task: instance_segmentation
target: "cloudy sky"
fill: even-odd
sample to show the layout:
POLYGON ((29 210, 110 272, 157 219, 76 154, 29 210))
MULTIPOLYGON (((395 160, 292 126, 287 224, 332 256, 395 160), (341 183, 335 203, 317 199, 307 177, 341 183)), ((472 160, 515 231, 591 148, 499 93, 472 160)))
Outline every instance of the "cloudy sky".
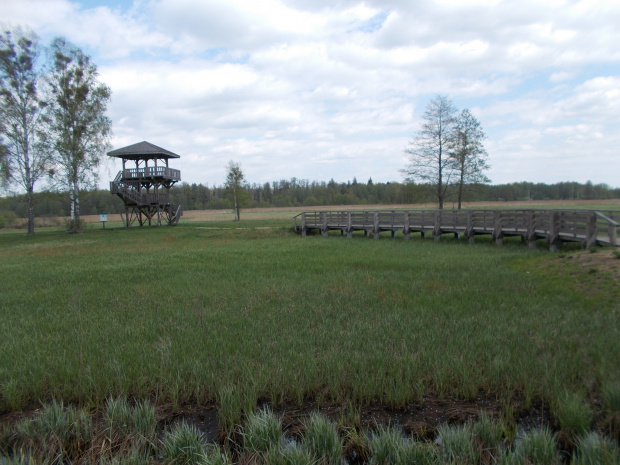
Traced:
MULTIPOLYGON (((487 173, 494 183, 588 181, 620 187, 620 0, 155 0, 1 0, 0 21, 6 25, 29 25, 45 43, 61 34, 90 54, 99 68, 101 78, 113 91, 109 114, 113 122, 114 149, 145 140, 182 155, 172 166, 181 169, 183 181, 221 185, 224 181, 227 161, 239 161, 249 182, 261 183, 292 178, 315 180, 403 181, 399 170, 407 164, 403 150, 419 128, 421 115, 429 101, 437 94, 448 96, 459 109, 469 108, 485 128, 492 169, 487 173)), ((120 167, 111 163, 100 175, 106 182, 120 167)))

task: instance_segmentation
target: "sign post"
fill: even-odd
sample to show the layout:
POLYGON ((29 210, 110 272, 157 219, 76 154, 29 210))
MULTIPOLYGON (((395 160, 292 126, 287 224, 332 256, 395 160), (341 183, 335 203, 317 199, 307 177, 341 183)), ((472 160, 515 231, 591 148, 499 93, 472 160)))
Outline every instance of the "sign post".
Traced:
POLYGON ((107 214, 100 214, 100 222, 102 222, 103 229, 105 229, 105 224, 107 221, 107 214))

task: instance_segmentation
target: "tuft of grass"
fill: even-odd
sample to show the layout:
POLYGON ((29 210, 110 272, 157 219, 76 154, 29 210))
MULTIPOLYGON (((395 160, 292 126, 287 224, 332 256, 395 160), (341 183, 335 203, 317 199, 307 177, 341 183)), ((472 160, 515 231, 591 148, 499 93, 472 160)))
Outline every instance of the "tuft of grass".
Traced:
POLYGON ((66 408, 63 403, 54 400, 49 404, 44 405, 41 410, 34 418, 23 420, 17 427, 18 434, 26 452, 31 452, 35 455, 41 454, 45 457, 53 457, 52 461, 74 460, 79 457, 88 449, 92 436, 92 421, 90 415, 84 410, 79 410, 71 406, 66 408))
POLYGON ((371 433, 369 440, 369 448, 371 456, 370 463, 376 465, 386 465, 399 464, 403 463, 405 451, 402 431, 398 428, 392 427, 385 427, 381 426, 378 430, 371 433))
POLYGON ((501 463, 516 463, 548 465, 554 465, 559 463, 560 459, 560 455, 556 447, 555 436, 546 428, 541 428, 533 429, 525 433, 521 438, 516 441, 515 450, 507 455, 511 461, 501 463))
POLYGON ((282 439, 282 421, 268 408, 264 408, 255 413, 251 413, 248 417, 243 431, 244 447, 248 450, 261 453, 267 453, 271 449, 276 449, 280 446, 282 439))
POLYGON ((207 451, 206 445, 202 442, 202 436, 199 430, 194 426, 183 421, 176 424, 171 428, 165 431, 164 435, 161 441, 161 450, 162 456, 167 463, 174 463, 175 465, 192 464, 199 463, 204 457, 207 451))
POLYGON ((553 411, 562 431, 570 438, 574 438, 585 433, 589 429, 592 419, 592 412, 588 404, 584 402, 580 395, 568 393, 566 393, 557 402, 553 411))
POLYGON ((220 430, 225 434, 227 434, 233 430, 235 426, 240 424, 242 415, 243 405, 243 399, 240 391, 231 386, 226 386, 219 390, 217 401, 219 426, 220 430))
POLYGON ((202 465, 229 465, 231 462, 227 454, 222 452, 216 447, 208 447, 202 458, 199 463, 202 465))
POLYGON ((476 422, 471 425, 472 433, 476 443, 480 457, 486 456, 490 456, 491 458, 499 456, 499 452, 504 430, 504 425, 500 422, 495 422, 486 412, 481 412, 476 422))
POLYGON ((108 437, 111 443, 116 443, 129 435, 132 428, 132 412, 125 398, 109 398, 104 411, 104 415, 108 437))
POLYGON ((355 427, 347 427, 343 427, 345 433, 344 436, 344 453, 347 457, 351 457, 356 461, 367 461, 370 454, 369 445, 366 437, 355 427))
POLYGON ((411 464, 422 465, 435 465, 440 463, 440 458, 438 450, 435 444, 431 443, 412 440, 411 442, 406 442, 403 451, 401 464, 406 465, 411 464))
POLYGON ((620 414, 620 383, 610 381, 605 384, 603 388, 603 405, 606 411, 610 414, 620 414))
POLYGON ((266 456, 265 463, 269 465, 318 465, 323 463, 316 460, 309 451, 304 448, 297 445, 293 445, 289 447, 275 447, 270 449, 266 456))
POLYGON ((343 442, 339 437, 337 425, 318 413, 313 411, 305 424, 305 432, 303 442, 304 446, 314 458, 326 465, 338 465, 342 462, 343 446, 343 442))
POLYGON ((134 406, 132 414, 132 423, 134 432, 142 439, 149 441, 153 441, 156 434, 157 422, 155 408, 149 401, 145 399, 134 406))
POLYGON ((472 429, 469 424, 450 426, 446 425, 439 427, 439 434, 442 442, 441 453, 442 460, 446 463, 457 464, 473 464, 478 463, 479 459, 478 451, 474 444, 474 437, 472 429))
POLYGON ((33 464, 44 465, 49 465, 52 459, 40 457, 35 456, 31 451, 25 451, 20 449, 7 456, 0 455, 0 465, 29 465, 33 464))
POLYGON ((618 445, 612 440, 602 436, 596 432, 590 432, 585 435, 578 438, 576 442, 576 450, 571 464, 577 465, 620 464, 620 451, 618 445))
POLYGON ((114 457, 103 457, 98 461, 99 465, 151 465, 153 461, 152 457, 139 448, 132 448, 114 457))
POLYGON ((109 398, 104 409, 105 433, 108 440, 111 455, 120 455, 128 452, 133 456, 144 458, 154 447, 157 423, 155 415, 155 408, 148 400, 144 400, 131 407, 124 398, 109 398))

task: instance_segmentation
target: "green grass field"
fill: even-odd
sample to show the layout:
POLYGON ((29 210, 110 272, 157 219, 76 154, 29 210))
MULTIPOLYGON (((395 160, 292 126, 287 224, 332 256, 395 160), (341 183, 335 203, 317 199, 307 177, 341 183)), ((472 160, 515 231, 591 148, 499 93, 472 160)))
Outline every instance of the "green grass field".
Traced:
POLYGON ((472 245, 446 237, 440 244, 418 238, 394 239, 299 237, 292 232, 290 219, 182 224, 176 227, 90 229, 78 236, 47 228, 28 238, 23 231, 0 231, 0 413, 29 409, 54 399, 87 407, 102 407, 108 398, 148 399, 155 403, 217 405, 222 423, 232 427, 262 399, 275 405, 301 405, 306 399, 360 405, 379 403, 395 409, 431 396, 449 399, 493 398, 508 403, 518 398, 522 405, 548 404, 558 424, 570 401, 591 411, 596 429, 611 415, 618 415, 620 342, 618 327, 620 284, 609 268, 580 267, 573 257, 586 252, 568 246, 559 254, 551 255, 543 245, 532 251, 517 240, 507 240, 501 248, 482 238, 472 245))

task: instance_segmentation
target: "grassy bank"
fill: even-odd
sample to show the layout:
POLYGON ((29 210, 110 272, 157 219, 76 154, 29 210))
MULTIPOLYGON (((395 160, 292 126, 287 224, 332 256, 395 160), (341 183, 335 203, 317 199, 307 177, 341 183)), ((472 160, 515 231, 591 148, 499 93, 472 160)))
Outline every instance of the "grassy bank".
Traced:
POLYGON ((550 256, 543 247, 532 252, 516 240, 499 249, 483 239, 474 245, 447 239, 440 244, 423 240, 299 237, 290 232, 290 222, 193 223, 176 227, 92 230, 76 237, 49 230, 28 238, 18 232, 0 233, 0 409, 4 411, 26 408, 53 399, 100 407, 108 397, 132 397, 170 403, 213 403, 234 423, 260 399, 301 403, 306 397, 363 404, 378 401, 394 408, 422 400, 425 394, 470 399, 478 396, 508 399, 518 395, 526 404, 543 401, 557 410, 566 396, 575 396, 597 412, 610 399, 618 399, 620 344, 618 334, 618 304, 608 293, 618 292, 618 281, 602 270, 593 285, 582 289, 580 272, 561 274, 573 266, 570 259, 550 256))

